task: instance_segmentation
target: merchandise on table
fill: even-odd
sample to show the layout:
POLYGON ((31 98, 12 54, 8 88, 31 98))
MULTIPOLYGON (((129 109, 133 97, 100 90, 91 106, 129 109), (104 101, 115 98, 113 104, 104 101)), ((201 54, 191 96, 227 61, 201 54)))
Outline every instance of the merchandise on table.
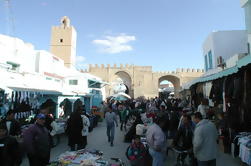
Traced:
POLYGON ((85 149, 78 151, 72 151, 70 152, 68 151, 60 155, 57 162, 52 162, 50 166, 88 166, 108 166, 109 163, 107 161, 103 160, 102 159, 102 153, 96 150, 92 150, 85 149))
POLYGON ((240 145, 239 156, 243 162, 249 165, 250 166, 251 164, 251 136, 244 136, 246 137, 239 138, 238 142, 239 142, 240 145))

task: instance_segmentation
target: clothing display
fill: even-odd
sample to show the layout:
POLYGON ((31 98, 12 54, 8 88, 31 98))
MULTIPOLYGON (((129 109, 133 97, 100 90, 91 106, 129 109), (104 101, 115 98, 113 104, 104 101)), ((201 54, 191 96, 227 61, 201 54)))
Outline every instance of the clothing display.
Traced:
POLYGON ((251 166, 251 135, 247 136, 245 136, 238 139, 239 149, 239 156, 242 161, 250 166, 251 166))

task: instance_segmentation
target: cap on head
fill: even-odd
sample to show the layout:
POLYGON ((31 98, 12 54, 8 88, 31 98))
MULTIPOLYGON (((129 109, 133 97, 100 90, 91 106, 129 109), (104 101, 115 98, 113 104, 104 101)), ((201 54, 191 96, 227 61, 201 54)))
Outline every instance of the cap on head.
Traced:
POLYGON ((44 114, 40 113, 39 113, 36 118, 39 119, 46 119, 46 116, 44 114))

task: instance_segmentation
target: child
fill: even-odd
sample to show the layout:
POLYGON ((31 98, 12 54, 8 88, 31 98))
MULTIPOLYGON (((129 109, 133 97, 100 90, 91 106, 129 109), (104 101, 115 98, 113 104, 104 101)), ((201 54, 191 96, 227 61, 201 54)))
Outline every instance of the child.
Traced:
POLYGON ((128 148, 127 152, 127 156, 130 161, 131 166, 144 166, 144 160, 146 153, 146 149, 143 143, 140 142, 140 136, 136 135, 133 142, 132 143, 128 148))

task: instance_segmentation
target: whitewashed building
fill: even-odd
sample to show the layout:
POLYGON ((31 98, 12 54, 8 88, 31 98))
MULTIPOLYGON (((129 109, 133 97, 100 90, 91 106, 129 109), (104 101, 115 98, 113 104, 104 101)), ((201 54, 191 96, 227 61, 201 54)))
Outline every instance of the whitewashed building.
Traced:
MULTIPOLYGON (((94 91, 99 93, 101 96, 105 97, 104 91, 104 84, 101 79, 97 77, 87 73, 83 73, 79 71, 74 68, 65 67, 64 61, 51 53, 47 51, 41 50, 35 50, 33 45, 25 42, 20 39, 7 36, 0 34, 0 73, 1 77, 0 88, 2 87, 8 88, 8 90, 18 91, 37 92, 47 92, 44 94, 56 94, 62 100, 66 98, 71 98, 75 100, 81 98, 88 97, 89 106, 92 107, 92 98, 96 97, 94 91), (90 81, 92 81, 92 84, 98 84, 101 85, 97 88, 91 86, 90 81)), ((11 91, 8 91, 10 96, 11 91)), ((58 98, 56 102, 59 102, 58 98)))
MULTIPOLYGON (((248 44, 247 32, 244 30, 235 30, 233 31, 220 31, 212 32, 207 38, 203 44, 203 55, 205 67, 205 71, 208 72, 212 72, 212 70, 217 70, 217 68, 225 63, 232 57, 236 55, 237 59, 243 54, 249 53, 248 52, 248 44)), ((228 67, 232 67, 230 66, 225 66, 228 67)))

